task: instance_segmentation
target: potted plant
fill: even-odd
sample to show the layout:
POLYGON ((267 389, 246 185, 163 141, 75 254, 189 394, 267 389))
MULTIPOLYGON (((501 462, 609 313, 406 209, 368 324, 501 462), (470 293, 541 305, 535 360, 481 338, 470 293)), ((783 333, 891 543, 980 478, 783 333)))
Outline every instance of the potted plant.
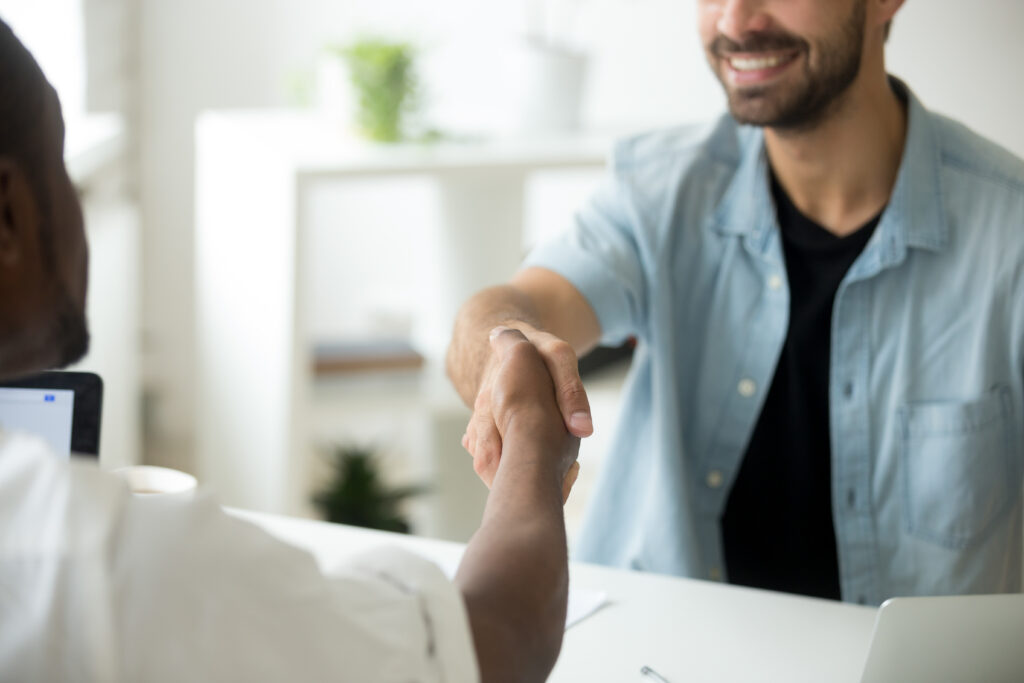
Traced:
POLYGON ((411 526, 400 510, 400 504, 408 498, 426 493, 426 486, 409 486, 390 488, 384 483, 379 470, 379 459, 372 449, 353 445, 334 447, 329 456, 334 473, 332 480, 312 497, 312 502, 326 520, 331 522, 408 534, 411 526))
POLYGON ((377 38, 362 38, 349 45, 332 49, 346 63, 356 99, 356 123, 361 133, 371 140, 382 142, 399 142, 407 137, 408 117, 417 110, 419 102, 419 83, 415 69, 415 49, 411 44, 403 42, 393 42, 377 38))

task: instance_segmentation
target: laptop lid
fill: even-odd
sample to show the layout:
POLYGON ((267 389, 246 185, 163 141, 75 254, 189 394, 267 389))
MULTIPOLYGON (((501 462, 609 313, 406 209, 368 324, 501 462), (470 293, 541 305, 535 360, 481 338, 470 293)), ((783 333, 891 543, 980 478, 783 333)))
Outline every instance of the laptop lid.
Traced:
POLYGON ((44 439, 55 453, 68 458, 71 453, 98 456, 99 452, 103 389, 102 381, 97 374, 82 372, 50 371, 18 379, 0 382, 0 429, 34 434, 44 439))
POLYGON ((883 603, 878 615, 861 683, 875 683, 898 681, 902 683, 976 682, 999 683, 1019 683, 1024 680, 1024 594, 1000 595, 894 598, 883 603))

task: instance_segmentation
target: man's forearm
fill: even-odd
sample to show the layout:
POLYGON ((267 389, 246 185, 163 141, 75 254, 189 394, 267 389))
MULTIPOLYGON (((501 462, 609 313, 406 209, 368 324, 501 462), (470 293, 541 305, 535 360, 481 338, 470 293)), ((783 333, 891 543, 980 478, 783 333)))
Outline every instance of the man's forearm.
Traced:
MULTIPOLYGON (((496 476, 480 529, 469 543, 456 579, 465 599, 484 681, 540 681, 545 679, 557 657, 564 628, 568 581, 566 542, 561 492, 561 475, 551 464, 557 459, 548 452, 516 452, 516 463, 506 462, 496 476)), ((521 445, 513 441, 506 441, 506 450, 521 445)))
POLYGON ((488 334, 490 330, 499 325, 514 326, 514 322, 524 322, 540 329, 539 314, 531 298, 516 287, 503 285, 481 291, 468 300, 459 311, 447 355, 447 372, 454 386, 467 405, 473 406, 490 353, 488 334))

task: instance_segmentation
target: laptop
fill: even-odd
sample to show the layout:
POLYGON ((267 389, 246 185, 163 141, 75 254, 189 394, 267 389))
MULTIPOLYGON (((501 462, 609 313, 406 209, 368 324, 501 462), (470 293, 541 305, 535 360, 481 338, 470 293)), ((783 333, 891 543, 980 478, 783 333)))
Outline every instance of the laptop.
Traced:
POLYGON ((100 424, 102 409, 103 385, 99 375, 85 372, 50 371, 14 380, 0 382, 0 430, 34 434, 46 441, 54 453, 66 458, 72 454, 98 457, 100 442, 100 424))
POLYGON ((877 617, 861 683, 899 682, 904 683, 1024 683, 1024 594, 969 596, 893 598, 883 603, 877 617))

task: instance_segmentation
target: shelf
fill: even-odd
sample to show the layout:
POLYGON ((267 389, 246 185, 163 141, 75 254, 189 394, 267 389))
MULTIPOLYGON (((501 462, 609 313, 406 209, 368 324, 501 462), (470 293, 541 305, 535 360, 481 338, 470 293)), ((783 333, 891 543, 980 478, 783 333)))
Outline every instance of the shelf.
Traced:
POLYGON ((405 340, 378 340, 376 341, 345 342, 314 345, 313 360, 314 373, 318 378, 349 373, 400 370, 417 370, 422 368, 426 359, 405 340))

